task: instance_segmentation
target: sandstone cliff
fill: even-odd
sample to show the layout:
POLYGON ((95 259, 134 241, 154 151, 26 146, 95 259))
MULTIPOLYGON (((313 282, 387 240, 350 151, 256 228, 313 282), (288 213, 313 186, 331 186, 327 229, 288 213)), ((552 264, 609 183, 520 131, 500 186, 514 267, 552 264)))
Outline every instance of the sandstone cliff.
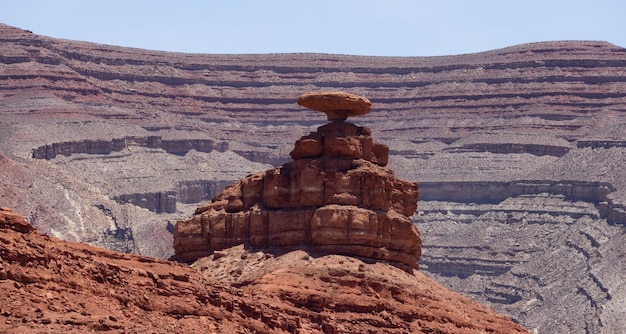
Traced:
MULTIPOLYGON (((304 259, 302 254, 288 254, 274 258, 271 254, 261 256, 268 264, 259 276, 235 287, 205 276, 198 270, 172 262, 141 256, 119 253, 78 243, 67 242, 40 234, 20 216, 5 208, 0 208, 0 318, 0 331, 7 333, 32 333, 51 332, 80 333, 98 331, 117 333, 140 332, 163 333, 203 331, 217 333, 255 332, 272 333, 339 333, 350 332, 425 333, 429 332, 450 333, 523 333, 522 327, 489 309, 446 289, 418 272, 412 275, 391 266, 361 262, 351 258, 335 256, 304 259)), ((237 259, 228 257, 229 269, 244 259, 240 252, 237 259)), ((250 271, 254 266, 241 266, 237 269, 250 271)), ((263 262, 251 254, 257 267, 263 262)))

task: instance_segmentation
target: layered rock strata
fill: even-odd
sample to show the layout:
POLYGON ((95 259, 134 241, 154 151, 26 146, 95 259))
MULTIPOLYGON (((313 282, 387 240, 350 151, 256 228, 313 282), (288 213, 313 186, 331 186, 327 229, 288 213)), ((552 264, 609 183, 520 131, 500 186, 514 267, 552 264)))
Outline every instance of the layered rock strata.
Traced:
MULTIPOLYGON (((273 169, 245 177, 227 188, 205 205, 197 209, 193 217, 177 222, 174 234, 175 259, 189 261, 209 254, 214 251, 245 243, 255 247, 304 245, 326 252, 355 255, 403 263, 416 268, 422 247, 419 234, 409 218, 417 209, 418 183, 396 179, 392 171, 384 167, 388 160, 388 147, 373 141, 370 129, 337 119, 297 141, 294 149, 290 154, 294 161, 273 169)), ((327 114, 340 114, 331 109, 327 114)), ((346 111, 350 107, 335 107, 346 111)))
MULTIPOLYGON (((251 161, 278 166, 286 162, 292 142, 319 126, 319 116, 293 104, 293 97, 306 90, 349 90, 362 93, 376 106, 359 124, 370 126, 379 140, 392 147, 389 166, 403 179, 433 182, 420 184, 420 210, 425 212, 418 223, 427 256, 420 259, 420 267, 457 291, 468 293, 538 332, 586 332, 589 311, 573 311, 583 305, 601 312, 603 329, 596 332, 614 333, 623 328, 625 291, 623 262, 625 247, 623 229, 626 203, 626 145, 626 64, 624 48, 598 41, 568 41, 533 43, 473 54, 436 57, 379 57, 321 54, 211 55, 160 52, 56 39, 0 24, 0 123, 0 206, 11 206, 41 230, 67 240, 78 240, 113 249, 170 257, 172 240, 165 228, 167 221, 190 215, 198 204, 180 205, 187 202, 177 185, 193 180, 228 184, 252 172, 271 168, 251 161), (498 184, 491 192, 486 182, 528 182, 550 182, 550 187, 532 187, 528 190, 563 189, 559 184, 586 182, 611 184, 615 190, 593 202, 601 219, 579 225, 557 217, 544 208, 544 194, 523 192, 524 204, 514 213, 502 212, 497 203, 513 190, 498 184), (167 139, 202 138, 229 143, 227 154, 189 152, 185 155, 167 154, 164 150, 133 146, 106 154, 60 154, 50 160, 31 159, 34 148, 61 143, 154 135, 167 139), (444 266, 456 271, 453 252, 461 252, 468 268, 482 268, 483 259, 493 259, 491 252, 510 255, 517 262, 520 254, 510 251, 516 241, 533 262, 511 269, 516 287, 539 284, 539 295, 558 304, 538 303, 527 297, 506 306, 482 298, 510 276, 474 275, 464 278, 431 269, 444 266), (119 194, 151 194, 176 190, 177 213, 156 213, 137 207, 151 201, 118 204, 109 199, 119 194), (563 274, 561 262, 612 292, 609 302, 590 292, 591 300, 578 300, 588 288, 580 276, 563 274), (133 231, 135 246, 109 241, 120 231, 133 231), (480 211, 470 206, 487 201, 491 207, 482 224, 471 218, 480 211), (560 254, 597 255, 578 267, 560 254), (587 228, 614 231, 589 241, 587 228), (528 212, 531 219, 517 219, 518 212, 528 212), (503 217, 503 224, 493 224, 492 217, 503 217), (461 216, 460 223, 446 212, 461 216), (475 257, 471 248, 485 254, 475 257), (445 182, 445 191, 434 183, 445 182)), ((585 200, 577 192, 573 190, 572 200, 585 200)))
POLYGON ((159 136, 149 136, 145 137, 131 136, 126 136, 122 138, 113 138, 110 140, 89 140, 62 142, 44 145, 36 148, 32 150, 32 158, 49 160, 53 159, 58 155, 69 156, 73 154, 85 153, 90 154, 109 154, 114 151, 122 151, 132 145, 150 148, 159 148, 168 153, 182 156, 193 149, 200 152, 211 152, 215 150, 220 152, 224 152, 228 150, 228 142, 218 142, 208 139, 164 139, 159 136))

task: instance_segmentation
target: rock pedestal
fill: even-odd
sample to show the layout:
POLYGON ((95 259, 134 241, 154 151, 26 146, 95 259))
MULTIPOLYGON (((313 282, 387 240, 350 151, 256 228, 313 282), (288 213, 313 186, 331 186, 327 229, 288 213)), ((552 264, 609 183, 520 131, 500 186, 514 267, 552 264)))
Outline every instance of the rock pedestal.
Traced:
MULTIPOLYGON (((312 133, 299 139, 290 155, 295 160, 282 166, 245 177, 227 188, 205 205, 197 209, 191 218, 177 222, 174 233, 175 260, 192 261, 218 250, 244 243, 254 247, 282 246, 291 247, 303 246, 324 252, 360 256, 403 263, 416 268, 421 252, 421 242, 419 233, 408 217, 417 209, 418 184, 397 179, 391 170, 384 167, 388 160, 388 147, 372 140, 370 129, 337 119, 312 133)), ((331 109, 328 114, 338 114, 331 109)), ((344 111, 349 109, 342 105, 344 111)))

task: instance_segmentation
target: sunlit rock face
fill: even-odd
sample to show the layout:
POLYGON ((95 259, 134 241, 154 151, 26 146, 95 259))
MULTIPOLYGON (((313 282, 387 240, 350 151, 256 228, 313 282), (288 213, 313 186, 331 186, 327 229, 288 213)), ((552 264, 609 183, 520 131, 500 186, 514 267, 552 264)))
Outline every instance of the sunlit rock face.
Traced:
MULTIPOLYGON (((384 167, 388 160, 389 147, 373 141, 370 129, 346 122, 342 119, 335 119, 330 123, 319 127, 316 131, 299 139, 290 155, 295 160, 279 167, 248 176, 228 187, 210 202, 196 210, 193 217, 178 222, 174 234, 175 259, 193 260, 215 251, 243 243, 256 247, 305 245, 325 252, 360 256, 397 262, 416 267, 421 253, 421 243, 419 233, 409 218, 417 209, 418 183, 398 180, 391 170, 384 167)), ((350 110, 350 102, 363 103, 364 99, 350 99, 350 94, 340 95, 333 93, 332 98, 345 99, 346 103, 325 104, 324 112, 335 115, 344 110, 350 110)), ((316 97, 307 94, 308 102, 316 97)), ((327 97, 322 92, 319 97, 327 97)), ((346 117, 353 116, 346 112, 346 117)))

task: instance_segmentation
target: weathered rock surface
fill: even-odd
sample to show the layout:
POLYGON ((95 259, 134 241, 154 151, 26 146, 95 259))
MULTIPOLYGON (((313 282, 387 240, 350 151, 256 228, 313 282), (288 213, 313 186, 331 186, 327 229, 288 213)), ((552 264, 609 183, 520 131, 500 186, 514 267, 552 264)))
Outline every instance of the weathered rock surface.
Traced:
POLYGON ((414 217, 423 235, 423 253, 419 268, 454 289, 461 289, 476 300, 493 305, 505 312, 518 314, 517 318, 521 323, 538 324, 527 328, 541 332, 571 332, 581 328, 588 333, 611 333, 625 325, 622 315, 625 299, 620 290, 626 287, 625 282, 614 278, 626 274, 626 269, 616 257, 626 255, 618 244, 626 241, 623 226, 609 223, 598 216, 598 209, 591 203, 573 199, 566 196, 546 193, 511 197, 493 204, 423 201, 419 203, 423 215, 414 217), (572 314, 578 318, 554 318, 553 312, 572 314), (604 256, 611 258, 609 268, 604 256))
POLYGON ((14 212, 9 208, 4 207, 0 207, 0 228, 7 229, 11 229, 17 232, 25 233, 29 233, 36 229, 26 221, 23 217, 18 214, 14 212))
POLYGON ((417 271, 411 274, 382 263, 365 263, 352 258, 337 256, 315 257, 304 252, 275 255, 268 253, 248 253, 240 249, 222 252, 220 260, 207 259, 195 269, 175 263, 149 257, 119 253, 78 243, 67 242, 40 234, 19 215, 2 207, 0 211, 0 330, 4 333, 35 333, 50 332, 79 333, 102 331, 114 333, 175 333, 198 332, 225 333, 339 333, 344 332, 433 333, 523 333, 522 327, 495 312, 443 287, 417 271), (228 280, 218 279, 226 270, 233 272, 228 280), (247 280, 243 282, 237 272, 246 273, 247 280))
POLYGON ((167 153, 179 155, 186 155, 191 149, 201 152, 211 152, 214 150, 221 152, 228 150, 228 143, 224 142, 218 143, 209 139, 164 139, 159 136, 138 137, 132 136, 127 136, 123 138, 114 138, 110 140, 84 140, 76 142, 65 142, 42 146, 32 150, 32 157, 36 159, 44 159, 49 160, 54 158, 58 155, 70 156, 74 154, 86 153, 89 154, 100 154, 107 155, 114 151, 121 151, 131 146, 134 146, 163 149, 167 153))
POLYGON ((329 121, 340 120, 346 120, 347 118, 366 114, 370 112, 371 102, 366 98, 357 95, 344 92, 325 92, 319 93, 305 93, 298 97, 297 102, 298 104, 313 110, 319 111, 325 113, 329 121))
MULTIPOLYGON (((211 254, 212 252, 244 243, 257 248, 272 246, 303 246, 330 253, 347 254, 402 263, 415 268, 420 256, 421 243, 419 233, 408 217, 412 216, 417 208, 418 192, 417 183, 396 179, 392 171, 382 166, 386 164, 388 149, 385 145, 373 142, 369 129, 336 119, 297 141, 291 155, 296 160, 280 167, 248 176, 228 187, 205 205, 197 209, 193 217, 177 222, 174 232, 175 259, 187 261, 211 254)), ((337 100, 343 97, 352 102, 352 96, 334 95, 337 100)), ((350 103, 345 103, 340 110, 350 109, 350 103)))
POLYGON ((401 179, 423 181, 420 191, 422 216, 416 216, 424 247, 420 268, 448 286, 479 299, 538 332, 575 332, 614 333, 625 327, 626 309, 623 220, 626 205, 626 113, 626 63, 624 48, 601 41, 559 41, 526 44, 473 54, 438 57, 370 57, 324 54, 204 55, 159 52, 55 39, 0 24, 0 206, 12 207, 40 230, 66 240, 84 241, 107 248, 165 257, 171 256, 172 235, 166 229, 169 223, 191 215, 194 209, 234 180, 288 162, 292 143, 322 125, 319 116, 296 105, 292 98, 303 91, 348 91, 369 97, 373 110, 358 124, 373 129, 379 141, 391 147, 389 165, 401 179), (228 151, 199 152, 192 148, 183 156, 160 149, 133 145, 107 154, 72 153, 48 160, 32 158, 33 150, 48 145, 100 140, 107 142, 128 136, 186 140, 197 139, 228 143, 228 151), (141 194, 164 194, 176 192, 176 213, 156 213, 156 203, 141 194), (112 197, 130 195, 134 202, 118 203, 112 197), (498 263, 499 270, 484 269, 486 264, 498 263), (611 191, 605 194, 595 185, 606 185, 611 191), (577 190, 570 198, 568 185, 577 190))

